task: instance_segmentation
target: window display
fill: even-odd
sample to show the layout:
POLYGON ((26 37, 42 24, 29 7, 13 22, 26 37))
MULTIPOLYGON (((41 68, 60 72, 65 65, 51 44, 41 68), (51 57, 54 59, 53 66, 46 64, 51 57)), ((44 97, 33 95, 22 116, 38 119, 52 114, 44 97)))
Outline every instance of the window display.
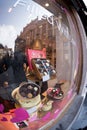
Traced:
POLYGON ((83 60, 83 50, 81 37, 82 33, 80 35, 79 25, 82 30, 82 26, 77 17, 76 13, 71 6, 69 2, 71 8, 67 7, 67 1, 52 0, 48 1, 44 0, 26 0, 24 1, 20 0, 16 0, 14 4, 13 0, 7 3, 5 8, 4 5, 5 0, 1 0, 1 4, 3 7, 1 11, 1 15, 0 16, 1 20, 2 26, 0 25, 0 70, 0 130, 5 130, 10 129, 8 130, 25 129, 40 130, 50 129, 50 127, 62 118, 69 106, 73 101, 75 97, 80 91, 80 84, 82 80, 83 60), (9 7, 8 12, 3 11, 3 9, 9 7))

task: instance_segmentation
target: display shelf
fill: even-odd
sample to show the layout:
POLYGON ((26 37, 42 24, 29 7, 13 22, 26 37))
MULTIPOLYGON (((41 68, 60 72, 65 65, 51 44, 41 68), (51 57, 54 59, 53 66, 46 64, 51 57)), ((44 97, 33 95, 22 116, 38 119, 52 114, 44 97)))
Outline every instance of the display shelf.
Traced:
MULTIPOLYGON (((64 109, 67 105, 67 102, 69 106, 69 102, 71 102, 74 96, 74 95, 71 91, 70 94, 69 92, 65 98, 64 96, 64 99, 59 101, 55 101, 53 102, 53 106, 51 110, 46 113, 45 114, 42 118, 34 117, 36 116, 36 112, 34 116, 34 113, 31 118, 29 118, 27 122, 29 125, 26 129, 29 130, 27 129, 32 130, 44 130, 42 129, 46 130, 45 129, 47 130, 48 128, 49 127, 57 120, 63 111, 64 109)), ((11 116, 9 112, 7 113, 3 115, 4 114, 0 114, 0 119, 4 118, 3 117, 3 116, 7 118, 7 121, 4 121, 0 120, 0 130, 8 130, 6 129, 13 130, 18 130, 18 128, 16 128, 14 124, 10 121, 11 117, 11 116)), ((23 130, 26 128, 22 129, 23 130)))

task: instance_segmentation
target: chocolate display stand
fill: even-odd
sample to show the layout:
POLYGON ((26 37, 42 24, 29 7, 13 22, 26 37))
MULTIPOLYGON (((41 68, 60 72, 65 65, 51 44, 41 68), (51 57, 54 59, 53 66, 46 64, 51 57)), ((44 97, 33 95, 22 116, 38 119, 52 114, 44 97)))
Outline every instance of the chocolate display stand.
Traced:
POLYGON ((44 57, 46 60, 46 56, 43 50, 38 50, 28 49, 27 51, 27 55, 29 66, 31 73, 33 70, 34 76, 33 77, 30 75, 29 79, 32 80, 37 84, 41 86, 41 96, 42 94, 42 93, 46 91, 48 88, 47 80, 49 80, 49 78, 50 80, 49 75, 44 76, 44 81, 40 75, 39 71, 35 64, 34 63, 34 59, 37 58, 43 59, 44 57))
POLYGON ((31 75, 30 74, 29 79, 33 81, 39 85, 40 87, 41 85, 41 96, 42 94, 42 93, 46 91, 48 88, 47 80, 44 80, 44 82, 41 78, 40 79, 38 74, 33 67, 32 63, 32 59, 37 58, 43 59, 44 57, 46 60, 46 49, 43 48, 42 41, 40 39, 36 39, 34 43, 33 41, 33 44, 29 47, 32 49, 27 49, 26 53, 27 55, 28 62, 30 71, 33 72, 34 75, 33 76, 31 75))

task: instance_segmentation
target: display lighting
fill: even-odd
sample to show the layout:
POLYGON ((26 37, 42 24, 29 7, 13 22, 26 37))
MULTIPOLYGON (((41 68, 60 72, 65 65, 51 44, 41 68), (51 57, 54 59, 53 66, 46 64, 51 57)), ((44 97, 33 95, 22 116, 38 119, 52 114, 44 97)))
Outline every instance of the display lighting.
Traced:
POLYGON ((46 3, 45 6, 48 7, 49 5, 49 3, 46 3))

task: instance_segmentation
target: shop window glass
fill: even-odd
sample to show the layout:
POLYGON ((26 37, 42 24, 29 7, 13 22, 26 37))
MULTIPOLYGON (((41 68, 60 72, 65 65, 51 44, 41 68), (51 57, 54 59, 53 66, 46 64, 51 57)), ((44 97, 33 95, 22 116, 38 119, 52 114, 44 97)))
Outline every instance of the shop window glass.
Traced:
MULTIPOLYGON (((44 101, 46 101, 51 100, 52 102, 48 103, 50 105, 47 111, 51 110, 52 104, 55 100, 60 100, 60 104, 59 105, 62 110, 62 106, 63 107, 61 102, 64 101, 63 104, 66 105, 70 98, 76 90, 75 86, 73 86, 74 84, 75 79, 77 75, 79 61, 78 60, 78 45, 76 36, 77 36, 74 23, 67 9, 61 7, 61 10, 59 7, 55 2, 51 0, 46 3, 46 1, 42 0, 30 0, 30 4, 29 2, 28 4, 26 0, 25 1, 24 3, 20 1, 17 3, 13 4, 13 8, 9 8, 8 12, 9 18, 12 14, 12 18, 14 18, 14 16, 18 18, 20 16, 20 20, 18 23, 19 27, 21 28, 16 36, 12 35, 14 29, 15 23, 12 27, 11 25, 7 28, 3 21, 3 23, 0 31, 3 33, 2 29, 10 29, 10 30, 5 38, 10 38, 11 40, 14 38, 12 45, 9 44, 13 41, 7 41, 10 42, 8 45, 6 41, 5 40, 5 44, 3 39, 4 39, 3 35, 0 36, 0 44, 1 42, 0 49, 0 76, 3 75, 2 73, 8 72, 8 68, 11 67, 12 73, 12 77, 10 75, 10 78, 14 77, 12 80, 12 83, 7 79, 1 84, 0 85, 0 89, 6 88, 5 93, 3 89, 3 97, 1 91, 0 95, 3 100, 10 100, 8 101, 14 104, 15 103, 16 105, 11 106, 16 109, 18 104, 20 106, 18 107, 23 107, 27 109, 29 104, 28 100, 26 101, 25 102, 25 98, 29 98, 31 100, 32 104, 30 104, 30 107, 34 107, 34 97, 36 101, 35 103, 35 107, 32 111, 37 108, 39 103, 45 98, 48 99, 44 101), (5 98, 6 90, 9 94, 7 99, 5 99, 5 98), (28 21, 23 24, 24 25, 21 24, 23 20, 28 21), (24 89, 23 90, 23 85, 28 86, 24 89), (23 15, 19 15, 20 14, 22 10, 23 15), (17 104, 16 104, 15 100, 17 100, 17 104), (27 92, 29 89, 30 93, 27 92), (27 17, 23 16, 26 15, 27 17), (30 90, 33 89, 33 91, 30 90), (21 7, 18 6, 23 6, 21 7), (14 42, 14 47, 13 45, 14 42), (19 95, 21 94, 22 96, 19 95), (32 101, 33 98, 33 103, 32 101)), ((12 109, 9 104, 9 108, 5 110, 5 112, 10 111, 8 110, 12 109)), ((5 74, 6 78, 9 78, 9 77, 10 71, 6 76, 5 74)), ((58 110, 58 108, 54 107, 53 110, 54 111, 58 110)), ((46 107, 45 106, 42 110, 46 112, 46 107)), ((41 117, 40 110, 38 116, 40 119, 41 117)), ((14 22, 9 21, 8 20, 9 24, 13 24, 14 22)), ((56 101, 55 106, 57 106, 58 105, 56 101)), ((16 18, 15 21, 17 23, 16 18)), ((18 27, 17 25, 17 29, 18 31, 18 27)), ((56 118, 56 115, 52 115, 55 116, 56 118)))

